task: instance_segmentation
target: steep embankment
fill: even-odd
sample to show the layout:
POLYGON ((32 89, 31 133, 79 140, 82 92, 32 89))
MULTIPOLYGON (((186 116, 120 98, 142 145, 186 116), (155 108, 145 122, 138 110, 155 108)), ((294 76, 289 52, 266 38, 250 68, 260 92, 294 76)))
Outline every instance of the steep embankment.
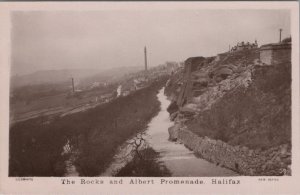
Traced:
POLYGON ((211 58, 195 57, 186 60, 184 70, 178 71, 167 84, 166 92, 173 101, 169 108, 171 119, 176 121, 176 125, 169 129, 171 140, 179 139, 203 158, 234 170, 245 175, 276 175, 289 174, 289 167, 291 160, 291 64, 288 60, 282 63, 269 66, 264 66, 259 62, 259 50, 248 50, 239 52, 222 54, 211 58))
POLYGON ((65 169, 65 163, 67 156, 61 155, 63 151, 63 147, 68 141, 72 149, 79 152, 78 157, 75 162, 76 170, 83 176, 95 176, 101 173, 112 159, 115 152, 119 145, 139 131, 143 130, 148 122, 159 110, 159 102, 156 96, 158 89, 165 84, 166 78, 160 78, 155 81, 149 86, 143 89, 136 91, 125 97, 121 97, 111 101, 111 102, 97 107, 84 112, 74 114, 59 118, 54 119, 50 124, 44 123, 43 117, 41 117, 17 123, 10 128, 9 153, 10 151, 9 168, 9 176, 60 176, 64 175, 65 169))

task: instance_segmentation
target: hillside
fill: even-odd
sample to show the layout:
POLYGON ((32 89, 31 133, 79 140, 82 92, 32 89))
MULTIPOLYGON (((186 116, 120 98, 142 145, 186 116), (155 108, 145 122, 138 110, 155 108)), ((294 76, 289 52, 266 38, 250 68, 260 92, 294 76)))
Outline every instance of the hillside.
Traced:
POLYGON ((245 175, 279 175, 291 162, 289 157, 291 148, 291 68, 290 57, 276 64, 266 65, 261 62, 259 49, 253 49, 244 51, 230 52, 207 58, 201 57, 194 57, 186 60, 184 68, 176 72, 168 82, 165 92, 173 102, 168 109, 171 115, 171 119, 177 124, 169 131, 172 139, 179 139, 189 147, 207 159, 232 169, 245 175), (208 156, 200 148, 201 142, 206 143, 206 139, 216 141, 208 141, 208 156), (259 169, 263 160, 272 165, 259 169), (227 162, 225 155, 235 155, 231 160, 236 162, 227 162), (193 145, 188 142, 193 142, 194 137, 198 137, 193 145), (253 164, 255 157, 259 163, 253 164), (223 149, 225 154, 220 154, 223 149), (220 145, 221 149, 216 150, 220 145))
POLYGON ((62 117, 55 117, 50 123, 45 123, 45 118, 41 116, 36 118, 16 123, 15 125, 10 127, 10 138, 9 176, 63 176, 66 172, 66 165, 65 161, 70 157, 67 155, 63 155, 65 144, 69 143, 73 152, 78 152, 77 157, 74 163, 78 171, 81 176, 97 176, 110 164, 118 147, 135 134, 145 129, 148 122, 159 110, 159 102, 156 95, 158 91, 166 81, 165 77, 152 82, 149 86, 131 93, 127 96, 116 98, 110 102, 98 106, 90 109, 84 112, 80 112, 62 117))
POLYGON ((134 66, 130 67, 121 67, 108 69, 98 73, 96 71, 94 75, 87 77, 81 80, 80 84, 79 82, 79 87, 88 87, 94 84, 94 83, 98 83, 109 82, 107 83, 113 82, 117 82, 124 79, 130 74, 137 73, 137 72, 142 70, 143 68, 142 66, 138 67, 134 66))
POLYGON ((22 75, 16 75, 11 77, 11 85, 12 89, 13 89, 29 85, 33 85, 58 84, 68 83, 68 85, 71 85, 70 80, 73 76, 75 80, 75 84, 81 87, 85 87, 91 85, 95 82, 105 82, 114 81, 119 79, 123 76, 130 73, 136 72, 142 69, 144 67, 115 67, 117 68, 101 69, 74 69, 52 70, 43 70, 35 72, 30 74, 22 75))
POLYGON ((101 70, 78 69, 65 69, 63 70, 43 70, 35 72, 30 74, 22 75, 16 75, 11 77, 11 87, 14 88, 29 85, 50 84, 65 83, 63 82, 69 81, 71 77, 74 77, 80 79, 91 76, 95 74, 101 70))

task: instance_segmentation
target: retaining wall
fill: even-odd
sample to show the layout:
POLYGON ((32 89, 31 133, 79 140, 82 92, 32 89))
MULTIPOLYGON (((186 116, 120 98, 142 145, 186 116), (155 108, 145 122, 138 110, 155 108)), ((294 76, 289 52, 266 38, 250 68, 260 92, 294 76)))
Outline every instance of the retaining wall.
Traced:
POLYGON ((291 175, 290 165, 291 163, 291 154, 287 144, 280 145, 280 146, 268 149, 263 151, 259 150, 253 150, 248 148, 244 146, 232 146, 222 141, 218 140, 214 140, 207 137, 200 137, 183 127, 178 124, 169 128, 170 140, 174 141, 176 140, 183 143, 187 147, 192 150, 198 155, 202 158, 219 165, 230 169, 235 171, 243 175, 262 175, 266 176, 270 175, 274 176, 281 175, 291 175))

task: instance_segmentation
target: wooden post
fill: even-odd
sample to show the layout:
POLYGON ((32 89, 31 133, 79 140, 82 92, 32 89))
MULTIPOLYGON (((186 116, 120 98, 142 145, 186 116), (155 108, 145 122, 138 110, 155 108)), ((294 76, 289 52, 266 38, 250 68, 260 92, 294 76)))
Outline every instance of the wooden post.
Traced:
POLYGON ((281 42, 281 37, 282 29, 281 28, 279 29, 280 33, 279 42, 281 42))

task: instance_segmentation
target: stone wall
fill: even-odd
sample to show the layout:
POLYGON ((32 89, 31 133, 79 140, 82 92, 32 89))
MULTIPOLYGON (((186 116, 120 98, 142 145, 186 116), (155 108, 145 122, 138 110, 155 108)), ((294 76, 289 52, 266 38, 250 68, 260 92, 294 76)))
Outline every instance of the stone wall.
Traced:
POLYGON ((275 65, 281 63, 287 63, 291 61, 291 43, 279 43, 277 44, 269 44, 261 46, 260 51, 260 61, 266 65, 275 65))
POLYGON ((232 146, 222 141, 218 140, 214 140, 207 137, 200 137, 188 130, 184 127, 178 124, 177 124, 169 129, 170 140, 174 141, 178 141, 182 143, 187 147, 192 150, 198 155, 202 158, 219 165, 228 168, 237 172, 243 175, 248 175, 252 176, 257 175, 262 175, 266 176, 271 175, 273 176, 278 175, 291 175, 290 165, 291 163, 291 154, 289 146, 286 144, 271 148, 263 151, 259 150, 253 150, 248 148, 244 146, 232 146))
POLYGON ((260 53, 260 61, 265 64, 267 65, 271 65, 272 63, 272 50, 261 50, 260 53))

